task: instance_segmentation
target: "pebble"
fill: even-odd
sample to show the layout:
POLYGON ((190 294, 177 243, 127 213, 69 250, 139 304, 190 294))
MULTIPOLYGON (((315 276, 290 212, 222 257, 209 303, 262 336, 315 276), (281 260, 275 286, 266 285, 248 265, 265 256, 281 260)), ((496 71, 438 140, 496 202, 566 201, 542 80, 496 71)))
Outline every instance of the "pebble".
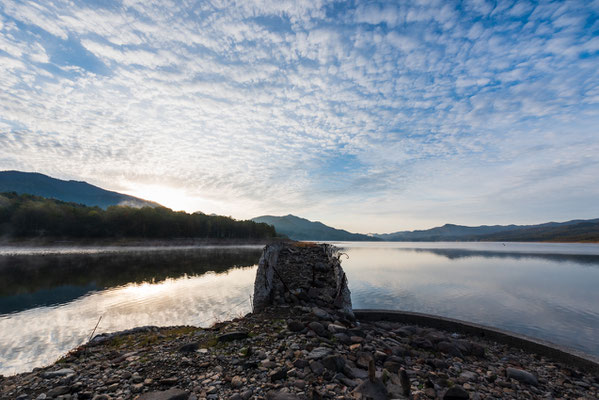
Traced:
POLYGON ((526 384, 537 386, 538 382, 537 378, 532 374, 524 370, 513 368, 506 368, 506 374, 507 378, 511 378, 519 381, 526 384))

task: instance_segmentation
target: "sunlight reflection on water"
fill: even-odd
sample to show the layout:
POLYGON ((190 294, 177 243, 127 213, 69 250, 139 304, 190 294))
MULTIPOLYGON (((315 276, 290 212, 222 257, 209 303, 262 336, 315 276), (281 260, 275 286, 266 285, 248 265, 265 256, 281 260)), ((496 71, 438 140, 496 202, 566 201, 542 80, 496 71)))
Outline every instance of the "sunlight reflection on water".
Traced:
POLYGON ((96 333, 119 331, 139 326, 154 325, 158 326, 183 325, 210 326, 213 322, 240 316, 250 311, 249 297, 253 290, 255 267, 232 269, 223 273, 209 273, 199 276, 170 279, 157 283, 130 284, 92 293, 66 304, 50 307, 41 307, 0 317, 0 373, 7 374, 24 371, 53 362, 64 353, 86 341, 101 315, 101 321, 96 333))

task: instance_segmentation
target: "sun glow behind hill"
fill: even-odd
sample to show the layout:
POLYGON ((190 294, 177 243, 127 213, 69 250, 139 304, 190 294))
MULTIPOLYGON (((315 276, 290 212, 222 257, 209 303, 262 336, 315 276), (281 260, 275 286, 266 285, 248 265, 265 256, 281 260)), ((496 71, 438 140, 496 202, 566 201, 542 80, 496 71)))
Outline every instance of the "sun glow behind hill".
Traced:
POLYGON ((202 211, 211 209, 215 207, 215 203, 198 197, 190 196, 187 190, 183 188, 161 185, 136 184, 132 186, 130 190, 123 191, 123 193, 133 196, 146 199, 150 199, 164 206, 176 211, 185 211, 191 213, 197 211, 202 211))

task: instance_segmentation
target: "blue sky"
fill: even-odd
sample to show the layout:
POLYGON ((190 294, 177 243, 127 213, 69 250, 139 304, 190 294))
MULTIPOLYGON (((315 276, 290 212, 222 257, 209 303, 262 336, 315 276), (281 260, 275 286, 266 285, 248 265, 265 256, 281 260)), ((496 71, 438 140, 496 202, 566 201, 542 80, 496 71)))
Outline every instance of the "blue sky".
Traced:
POLYGON ((256 1, 56 1, 30 2, 2 0, 0 10, 0 168, 42 172, 58 178, 84 180, 105 188, 156 200, 174 209, 197 210, 247 218, 263 214, 295 214, 353 231, 383 232, 430 227, 448 222, 462 224, 531 223, 599 216, 599 1, 460 1, 351 2, 264 0, 256 1))

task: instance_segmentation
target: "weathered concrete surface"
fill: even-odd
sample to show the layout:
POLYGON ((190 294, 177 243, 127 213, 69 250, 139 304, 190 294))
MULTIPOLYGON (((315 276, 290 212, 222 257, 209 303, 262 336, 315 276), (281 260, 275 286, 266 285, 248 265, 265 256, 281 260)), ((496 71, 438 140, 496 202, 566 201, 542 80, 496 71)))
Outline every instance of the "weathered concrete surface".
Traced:
POLYGON ((477 337, 491 340, 559 361, 590 373, 599 374, 599 358, 575 350, 539 339, 516 333, 465 321, 439 316, 414 312, 393 310, 359 309, 354 311, 356 318, 361 321, 390 321, 411 324, 464 334, 470 337, 477 337))
POLYGON ((341 266, 337 249, 333 246, 328 244, 315 244, 302 242, 296 243, 279 243, 266 245, 260 260, 254 285, 253 312, 260 312, 270 306, 293 305, 316 306, 341 310, 348 315, 353 317, 352 305, 346 276, 341 266))

